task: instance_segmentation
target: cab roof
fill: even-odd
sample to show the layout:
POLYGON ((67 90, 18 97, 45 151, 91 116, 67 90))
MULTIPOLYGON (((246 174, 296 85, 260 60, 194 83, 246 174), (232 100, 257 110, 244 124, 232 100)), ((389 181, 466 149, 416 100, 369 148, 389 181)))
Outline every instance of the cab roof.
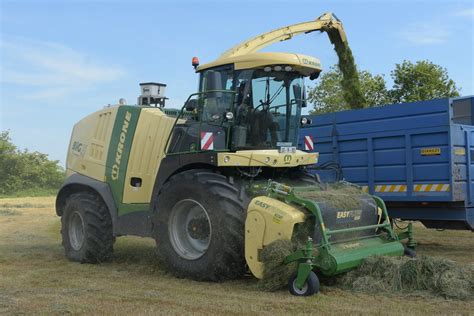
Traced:
POLYGON ((314 57, 301 54, 291 53, 269 52, 256 52, 243 55, 220 58, 212 62, 197 67, 197 72, 212 68, 229 64, 234 64, 234 69, 238 70, 262 68, 266 66, 281 65, 287 65, 292 66, 294 70, 305 76, 309 76, 315 73, 318 73, 322 71, 320 60, 314 57))

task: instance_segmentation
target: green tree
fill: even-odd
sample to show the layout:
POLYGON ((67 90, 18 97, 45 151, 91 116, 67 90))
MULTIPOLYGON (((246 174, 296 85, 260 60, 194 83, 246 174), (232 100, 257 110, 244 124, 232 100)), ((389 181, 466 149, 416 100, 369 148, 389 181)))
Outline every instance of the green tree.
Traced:
POLYGON ((414 64, 406 60, 400 64, 396 64, 395 69, 391 72, 391 76, 394 82, 393 89, 389 92, 393 103, 405 102, 411 102, 444 97, 454 97, 459 96, 459 90, 455 83, 448 75, 447 69, 426 60, 418 61, 414 64))
POLYGON ((25 190, 33 190, 38 189, 42 190, 57 189, 64 179, 64 170, 59 166, 58 161, 49 160, 48 155, 38 152, 20 151, 12 142, 8 131, 0 131, 0 194, 10 194, 25 190))
MULTIPOLYGON (((315 87, 309 90, 308 96, 308 100, 315 105, 312 113, 316 114, 342 111, 357 107, 357 106, 346 103, 343 93, 342 83, 342 75, 338 67, 334 66, 327 72, 322 74, 315 87)), ((361 90, 366 101, 365 107, 370 107, 383 104, 389 102, 389 97, 384 77, 380 75, 373 75, 367 71, 359 71, 358 74, 359 77, 361 90)))

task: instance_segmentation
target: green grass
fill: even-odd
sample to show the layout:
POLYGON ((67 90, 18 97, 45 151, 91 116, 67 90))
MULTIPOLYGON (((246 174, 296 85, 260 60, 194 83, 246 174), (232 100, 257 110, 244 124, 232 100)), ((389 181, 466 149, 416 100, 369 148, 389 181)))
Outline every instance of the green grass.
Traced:
POLYGON ((26 189, 6 194, 0 194, 0 199, 6 198, 23 197, 40 197, 56 195, 58 191, 58 188, 32 188, 30 189, 26 189))
POLYGON ((0 216, 11 216, 20 215, 21 213, 15 210, 7 208, 2 208, 1 204, 0 207, 0 216))
MULTIPOLYGON (((255 314, 277 315, 282 314, 343 314, 378 315, 421 314, 470 314, 474 309, 474 301, 449 300, 423 294, 364 294, 324 285, 319 294, 308 298, 292 297, 285 289, 272 293, 259 291, 255 278, 248 276, 238 280, 219 283, 197 282, 173 277, 161 268, 155 252, 155 242, 150 239, 131 237, 118 237, 115 245, 113 261, 96 265, 69 262, 64 256, 60 235, 60 220, 54 213, 54 197, 37 198, 0 200, 0 204, 18 204, 49 205, 41 208, 21 208, 22 216, 0 216, 0 314, 118 314, 122 315, 189 314, 224 314, 228 315, 255 314)), ((420 243, 418 254, 449 258, 460 263, 473 263, 474 234, 466 231, 448 231, 440 232, 426 229, 417 224, 415 232, 420 243)))
POLYGON ((50 205, 46 204, 34 204, 27 202, 25 203, 0 203, 0 208, 41 208, 50 207, 50 205))

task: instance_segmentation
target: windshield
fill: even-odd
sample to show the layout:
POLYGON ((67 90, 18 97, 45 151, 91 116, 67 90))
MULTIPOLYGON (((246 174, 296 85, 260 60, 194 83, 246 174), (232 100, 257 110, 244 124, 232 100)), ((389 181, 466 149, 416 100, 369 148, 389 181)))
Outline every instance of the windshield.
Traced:
POLYGON ((209 124, 226 126, 230 135, 231 149, 264 149, 277 148, 283 146, 297 146, 297 136, 302 105, 304 101, 303 90, 304 84, 302 75, 294 72, 285 71, 282 67, 266 67, 271 71, 259 70, 250 70, 234 71, 230 66, 211 69, 201 73, 200 92, 213 91, 207 93, 201 102, 200 120, 209 124), (219 92, 215 90, 235 91, 235 94, 219 92), (229 121, 226 117, 230 111, 234 117, 229 121))
POLYGON ((303 77, 299 74, 282 71, 247 70, 236 73, 235 84, 237 93, 235 111, 235 123, 233 141, 233 148, 249 148, 254 149, 274 148, 282 146, 297 146, 297 131, 301 112, 303 84, 303 77))

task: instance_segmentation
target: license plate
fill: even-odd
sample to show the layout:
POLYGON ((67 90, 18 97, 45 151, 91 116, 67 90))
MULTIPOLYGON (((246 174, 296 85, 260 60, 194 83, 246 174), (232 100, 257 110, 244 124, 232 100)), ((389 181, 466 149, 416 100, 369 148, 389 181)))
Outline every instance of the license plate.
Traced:
POLYGON ((292 146, 283 146, 279 148, 279 152, 282 153, 295 153, 296 151, 296 147, 292 146))

